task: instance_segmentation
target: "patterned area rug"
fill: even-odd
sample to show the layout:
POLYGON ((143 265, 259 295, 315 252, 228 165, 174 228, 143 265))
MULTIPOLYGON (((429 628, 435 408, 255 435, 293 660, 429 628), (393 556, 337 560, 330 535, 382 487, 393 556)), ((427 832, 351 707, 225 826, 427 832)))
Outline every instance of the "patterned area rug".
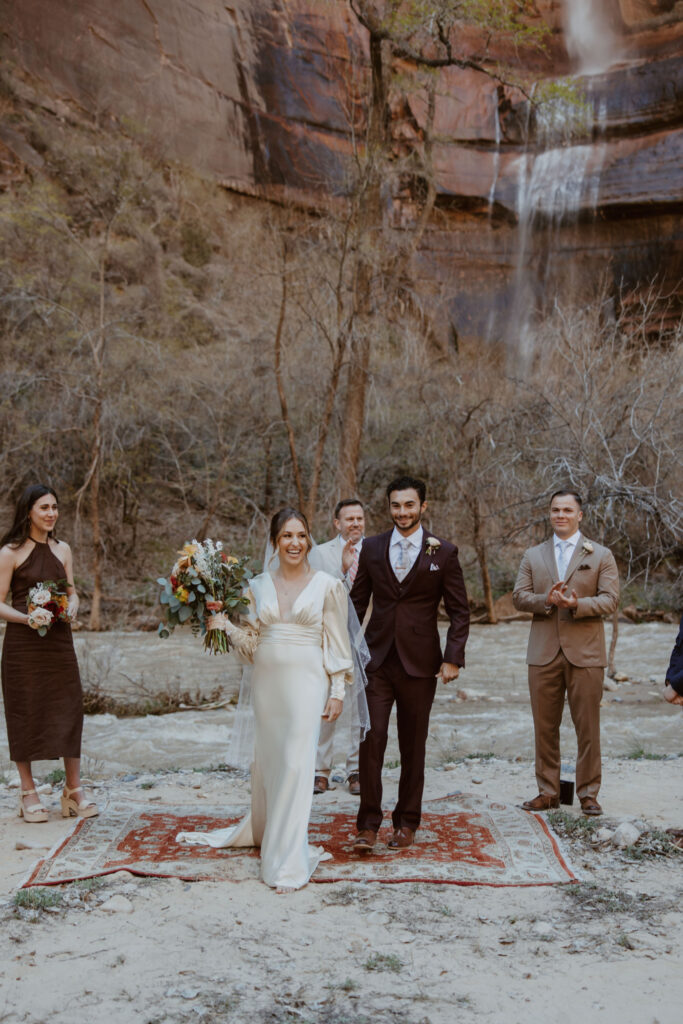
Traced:
MULTIPOLYGON (((374 853, 361 858, 350 849, 356 833, 355 815, 314 810, 309 831, 310 843, 324 846, 334 859, 319 864, 313 882, 350 881, 392 883, 423 881, 442 884, 508 886, 548 885, 577 880, 553 833, 542 818, 508 805, 458 793, 425 803, 417 844, 405 851, 393 854, 385 845, 392 832, 388 821, 383 827, 374 853)), ((245 807, 204 808, 199 815, 195 806, 160 808, 120 803, 109 805, 99 817, 78 821, 70 834, 36 865, 23 886, 50 885, 125 870, 141 875, 178 877, 187 880, 240 881, 259 878, 258 850, 224 850, 176 844, 175 836, 179 831, 208 830, 233 824, 243 816, 245 807)))

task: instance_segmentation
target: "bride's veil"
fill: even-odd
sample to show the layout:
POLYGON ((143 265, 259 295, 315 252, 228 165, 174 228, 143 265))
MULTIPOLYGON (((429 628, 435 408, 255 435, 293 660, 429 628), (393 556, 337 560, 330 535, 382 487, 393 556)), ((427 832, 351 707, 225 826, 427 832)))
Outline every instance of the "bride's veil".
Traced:
MULTIPOLYGON (((337 729, 360 744, 370 728, 370 720, 365 690, 367 683, 365 669, 370 659, 370 653, 352 602, 348 596, 348 626, 353 665, 353 682, 345 698, 342 714, 337 721, 337 729)), ((226 764, 249 771, 254 758, 254 730, 253 697, 251 682, 252 667, 246 664, 243 669, 237 706, 226 757, 226 764)))
POLYGON ((226 756, 226 764, 245 770, 249 770, 254 758, 254 730, 253 697, 251 682, 252 669, 251 665, 244 665, 242 673, 238 702, 234 718, 230 739, 226 756))
POLYGON ((353 738, 358 737, 358 743, 362 742, 370 728, 370 719, 366 695, 367 677, 365 669, 371 658, 370 652, 352 601, 348 595, 348 626, 353 664, 353 683, 344 702, 344 709, 338 721, 345 733, 353 738))

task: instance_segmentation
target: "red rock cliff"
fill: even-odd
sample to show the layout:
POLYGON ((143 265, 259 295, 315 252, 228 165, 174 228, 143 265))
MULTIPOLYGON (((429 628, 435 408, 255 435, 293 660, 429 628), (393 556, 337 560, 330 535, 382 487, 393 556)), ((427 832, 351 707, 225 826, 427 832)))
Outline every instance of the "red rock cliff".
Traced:
MULTIPOLYGON (((522 279, 524 304, 537 305, 570 287, 586 288, 607 271, 615 296, 634 295, 656 277, 663 290, 680 294, 683 271, 682 190, 683 4, 668 0, 605 0, 604 16, 619 45, 618 59, 604 72, 585 79, 585 93, 596 114, 587 137, 572 146, 536 126, 520 96, 473 71, 445 70, 440 83, 436 123, 437 216, 424 241, 418 272, 440 283, 442 313, 460 335, 501 337, 509 329, 511 309, 519 305, 522 279)), ((345 186, 345 162, 351 151, 349 110, 360 102, 354 94, 355 68, 363 61, 365 40, 344 0, 233 0, 228 4, 212 0, 84 0, 0 0, 5 56, 102 121, 109 116, 128 130, 157 136, 167 157, 181 160, 237 190, 267 196, 290 195, 310 203, 345 186)), ((560 0, 541 0, 538 11, 554 31, 546 56, 528 54, 527 63, 536 78, 554 78, 576 67, 576 57, 564 33, 567 15, 560 0)), ((408 98, 396 145, 409 146, 411 129, 417 137, 425 115, 418 97, 408 98)))

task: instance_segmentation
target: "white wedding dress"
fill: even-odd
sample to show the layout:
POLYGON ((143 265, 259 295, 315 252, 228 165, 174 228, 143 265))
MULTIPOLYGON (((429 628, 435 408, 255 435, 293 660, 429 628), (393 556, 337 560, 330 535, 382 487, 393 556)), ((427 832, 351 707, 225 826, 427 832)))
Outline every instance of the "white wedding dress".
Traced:
POLYGON ((253 663, 254 747, 251 781, 251 811, 237 826, 211 832, 178 833, 177 841, 216 847, 261 847, 261 878, 270 887, 299 888, 307 883, 319 862, 330 857, 322 848, 308 845, 308 824, 311 811, 316 753, 322 714, 329 696, 342 697, 354 674, 347 623, 348 599, 343 582, 319 570, 296 598, 286 622, 281 616, 273 578, 266 572, 252 579, 248 592, 249 609, 245 616, 249 628, 231 627, 228 633, 239 655, 253 663))

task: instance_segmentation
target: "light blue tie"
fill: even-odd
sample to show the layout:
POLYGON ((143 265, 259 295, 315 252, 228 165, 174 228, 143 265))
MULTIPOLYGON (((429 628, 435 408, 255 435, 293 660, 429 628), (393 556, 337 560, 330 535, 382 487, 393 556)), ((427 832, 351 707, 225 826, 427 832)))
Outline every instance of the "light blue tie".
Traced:
POLYGON ((568 563, 569 541, 559 541, 558 570, 560 580, 564 580, 568 563))
POLYGON ((410 541, 404 539, 399 541, 400 552, 398 561, 395 570, 395 574, 400 583, 402 582, 408 572, 408 552, 411 545, 410 541))

